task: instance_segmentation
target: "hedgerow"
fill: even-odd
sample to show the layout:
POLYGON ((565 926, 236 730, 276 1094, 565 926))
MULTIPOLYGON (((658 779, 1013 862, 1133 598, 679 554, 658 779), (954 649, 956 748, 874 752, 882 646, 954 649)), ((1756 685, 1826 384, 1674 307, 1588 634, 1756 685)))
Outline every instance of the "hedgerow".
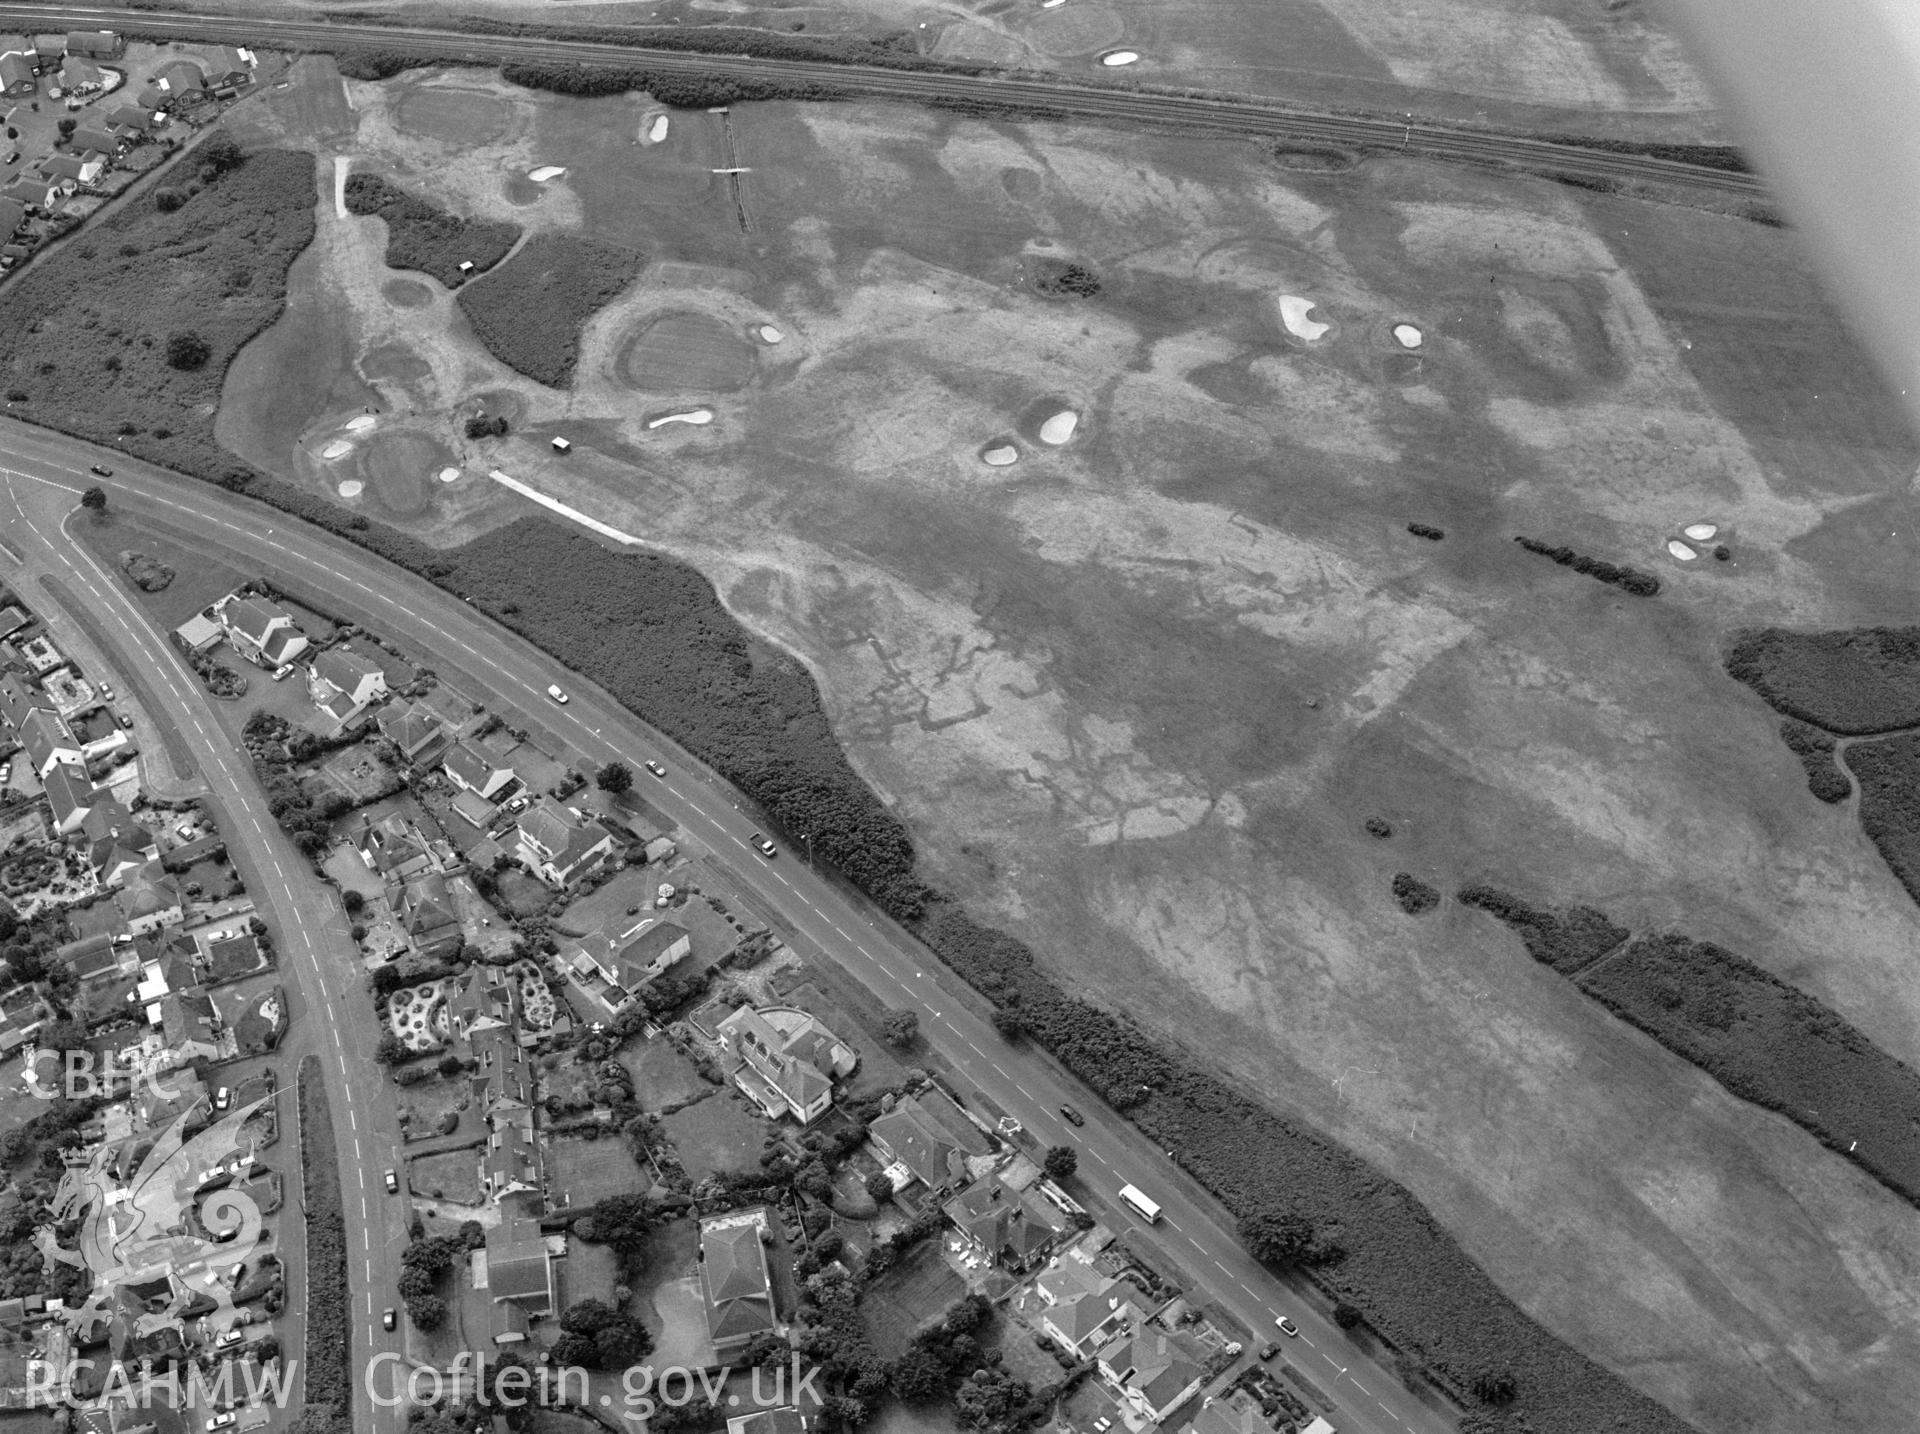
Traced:
POLYGON ((304 1372, 305 1402, 309 1409, 325 1405, 343 1413, 352 1407, 348 1313, 350 1306, 345 1229, 333 1130, 317 1057, 304 1058, 298 1078, 306 1259, 306 1360, 304 1372))
POLYGON ((1770 628, 1742 631, 1730 642, 1723 661, 1730 676, 1751 688, 1780 713, 1842 735, 1872 735, 1920 725, 1920 627, 1878 628, 1799 632, 1770 628))
POLYGON ((1781 738, 1801 762, 1806 775, 1809 789, 1819 800, 1829 803, 1843 802, 1852 794, 1852 783, 1837 764, 1835 739, 1829 734, 1808 724, 1787 717, 1779 724, 1781 738))
POLYGON ((1528 551, 1551 559, 1560 565, 1620 588, 1635 596, 1652 597, 1660 591, 1660 582, 1657 576, 1643 571, 1583 555, 1568 547, 1552 545, 1526 536, 1517 536, 1515 541, 1528 551))
POLYGON ((1859 813, 1863 829, 1901 884, 1916 901, 1920 901, 1920 734, 1906 734, 1877 740, 1853 742, 1845 752, 1845 763, 1858 781, 1860 793, 1859 813))
POLYGON ((1409 533, 1417 537, 1431 541, 1440 541, 1445 537, 1444 530, 1431 525, 1417 522, 1410 522, 1406 526, 1409 533))
POLYGON ((1587 906, 1575 906, 1563 912, 1534 908, 1515 896, 1485 885, 1469 885, 1456 892, 1457 901, 1487 912, 1518 932, 1532 958, 1570 977, 1628 940, 1630 931, 1613 923, 1604 913, 1587 906))
POLYGON ((1437 889, 1406 872, 1398 872, 1391 880, 1391 890, 1395 899, 1408 915, 1422 915, 1436 908, 1440 900, 1440 893, 1437 889))
POLYGON ((357 172, 346 179, 344 199, 348 210, 356 215, 380 217, 387 225, 386 263, 390 268, 418 270, 453 288, 491 268, 507 255, 522 231, 509 222, 461 218, 404 191, 377 175, 357 172), (470 274, 460 271, 462 262, 473 265, 470 274))
POLYGON ((1642 939, 1575 978, 1585 992, 1677 1054, 1699 1066, 1732 1093, 1792 1120, 1830 1149, 1844 1155, 1909 1202, 1920 1206, 1920 1074, 1874 1045, 1868 1037, 1822 1003, 1743 958, 1711 943, 1667 935, 1642 939))
POLYGON ((633 283, 643 267, 643 256, 624 247, 564 234, 544 234, 531 239, 513 258, 484 278, 461 287, 456 299, 480 341, 502 362, 538 382, 560 389, 569 385, 577 360, 580 334, 589 317, 633 283))
POLYGON ((390 50, 376 50, 347 48, 334 51, 336 67, 341 75, 348 78, 371 81, 386 80, 411 69, 426 67, 437 62, 429 58, 390 50))
POLYGON ((216 442, 213 417, 229 362, 241 346, 276 320, 285 306, 285 272, 314 236, 316 187, 313 155, 304 152, 271 150, 255 153, 168 213, 147 205, 122 205, 0 286, 0 387, 18 395, 13 415, 218 482, 245 483, 254 471, 216 442), (166 362, 167 336, 191 330, 207 343, 206 362, 179 369, 166 362))
POLYGON ((780 100, 826 102, 847 98, 846 91, 814 81, 777 76, 736 76, 717 74, 685 74, 625 66, 595 66, 558 62, 507 63, 501 67, 502 78, 521 87, 575 96, 596 97, 642 91, 663 104, 680 108, 705 108, 742 102, 780 100))

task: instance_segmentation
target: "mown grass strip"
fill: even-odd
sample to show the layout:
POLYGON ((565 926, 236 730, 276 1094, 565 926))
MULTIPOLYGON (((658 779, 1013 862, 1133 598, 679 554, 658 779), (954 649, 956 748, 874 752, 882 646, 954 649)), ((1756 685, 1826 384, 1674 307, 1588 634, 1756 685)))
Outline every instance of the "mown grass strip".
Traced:
POLYGON ((306 1250, 306 1357, 304 1397, 311 1419, 323 1408, 331 1409, 338 1428, 347 1428, 352 1402, 348 1316, 350 1301, 345 1230, 335 1136, 318 1058, 310 1055, 301 1062, 298 1081, 306 1250))

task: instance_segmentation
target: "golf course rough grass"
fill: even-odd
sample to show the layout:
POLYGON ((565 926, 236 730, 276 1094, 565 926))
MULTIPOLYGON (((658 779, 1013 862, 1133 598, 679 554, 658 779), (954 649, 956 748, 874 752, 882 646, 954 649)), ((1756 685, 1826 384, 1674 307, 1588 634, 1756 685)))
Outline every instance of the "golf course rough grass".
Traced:
POLYGON ((500 222, 463 219, 401 189, 377 174, 353 173, 346 180, 345 195, 348 210, 355 215, 380 217, 387 226, 386 262, 389 268, 422 271, 451 289, 495 266, 510 250, 521 234, 518 226, 500 222), (471 270, 463 274, 461 264, 471 264, 471 270))
POLYGON ((622 246, 565 234, 538 234, 502 267, 460 289, 457 300, 479 340, 500 362, 553 389, 568 387, 578 360, 580 333, 589 318, 635 282, 643 266, 642 256, 622 246))

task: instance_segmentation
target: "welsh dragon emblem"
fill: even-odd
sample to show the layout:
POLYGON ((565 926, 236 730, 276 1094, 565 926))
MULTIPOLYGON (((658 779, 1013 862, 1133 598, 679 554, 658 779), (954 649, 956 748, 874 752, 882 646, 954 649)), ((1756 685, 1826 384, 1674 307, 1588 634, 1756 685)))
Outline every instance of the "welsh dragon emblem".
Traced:
POLYGON ((232 1292, 239 1268, 257 1248, 263 1227, 258 1205, 246 1191, 229 1185, 243 1151, 242 1126, 272 1095, 236 1109, 188 1141, 184 1128, 196 1111, 185 1111, 164 1132, 124 1184, 113 1173, 118 1147, 102 1144, 85 1164, 68 1167, 50 1205, 53 1223, 37 1228, 34 1241, 45 1258, 85 1269, 94 1279, 86 1302, 61 1314, 76 1338, 86 1343, 96 1322, 108 1321, 128 1307, 120 1302, 121 1291, 137 1291, 142 1307, 130 1331, 137 1339, 170 1327, 184 1337, 184 1311, 203 1296, 215 1304, 207 1324, 223 1331, 237 1321, 232 1292), (59 1244, 54 1226, 85 1210, 74 1248, 59 1244), (166 1291, 165 1308, 154 1309, 160 1288, 166 1291))

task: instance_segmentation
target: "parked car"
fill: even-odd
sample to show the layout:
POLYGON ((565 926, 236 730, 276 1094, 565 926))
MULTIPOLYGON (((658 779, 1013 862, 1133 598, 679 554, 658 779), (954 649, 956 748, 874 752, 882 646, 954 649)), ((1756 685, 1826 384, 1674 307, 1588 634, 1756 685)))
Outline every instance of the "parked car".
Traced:
POLYGON ((664 778, 667 774, 666 769, 660 762, 649 760, 644 763, 647 770, 657 778, 664 778))
POLYGON ((557 685, 550 685, 547 690, 547 694, 551 700, 560 705, 566 705, 570 700, 568 694, 557 685))
POLYGON ((232 1092, 230 1088, 223 1086, 216 1091, 213 1101, 215 1111, 224 1111, 228 1109, 232 1100, 232 1092))
POLYGON ((772 858, 777 855, 777 849, 774 843, 761 832, 755 831, 750 835, 749 843, 765 857, 772 858))
POLYGON ((134 721, 131 715, 124 712, 117 714, 119 723, 123 728, 132 729, 134 725, 134 721))
POLYGON ((394 1331, 397 1326, 397 1316, 395 1308, 387 1308, 384 1312, 382 1320, 383 1328, 388 1331, 394 1331))
POLYGON ((517 814, 525 810, 530 804, 530 797, 524 794, 514 798, 506 804, 504 810, 509 814, 517 814))
POLYGON ((105 681, 97 683, 97 694, 104 699, 110 700, 115 697, 115 691, 111 684, 105 681))
POLYGON ((1280 1345, 1274 1342, 1270 1342, 1261 1347, 1258 1353, 1258 1359, 1262 1362, 1268 1362, 1275 1358, 1280 1352, 1280 1345))
POLYGON ((1083 1126, 1085 1121, 1084 1115, 1075 1107, 1069 1104, 1064 1104, 1059 1107, 1059 1114, 1075 1127, 1083 1126))
POLYGON ((385 1171, 384 1177, 386 1189, 390 1193, 398 1193, 399 1187, 396 1170, 390 1168, 385 1171))
POLYGON ((232 1427, 237 1423, 238 1415, 234 1412, 230 1411, 215 1416, 207 1420, 204 1427, 208 1431, 216 1431, 232 1427))
POLYGON ((1287 1337, 1297 1337, 1299 1333, 1297 1326, 1286 1316, 1276 1316, 1274 1323, 1287 1337))
POLYGON ((271 672, 271 680, 279 682, 291 675, 294 670, 293 664, 284 664, 271 672))
POLYGON ((105 477, 109 477, 113 476, 113 470, 109 467, 99 464, 95 464, 90 466, 90 472, 95 475, 105 477))
POLYGON ((213 1347, 217 1350, 226 1349, 242 1341, 245 1336, 245 1330, 237 1326, 227 1330, 216 1339, 213 1347))

